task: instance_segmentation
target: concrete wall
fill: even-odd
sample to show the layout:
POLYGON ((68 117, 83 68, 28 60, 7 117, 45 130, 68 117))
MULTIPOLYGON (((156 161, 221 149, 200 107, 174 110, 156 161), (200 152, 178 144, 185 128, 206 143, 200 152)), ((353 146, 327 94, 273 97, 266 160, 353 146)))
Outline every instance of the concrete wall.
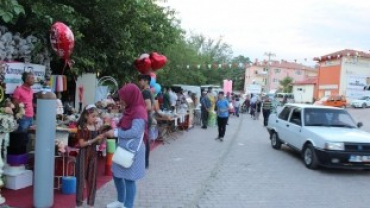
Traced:
POLYGON ((293 91, 295 102, 300 103, 305 103, 307 102, 312 103, 314 95, 314 84, 308 84, 306 85, 294 85, 293 87, 293 91))

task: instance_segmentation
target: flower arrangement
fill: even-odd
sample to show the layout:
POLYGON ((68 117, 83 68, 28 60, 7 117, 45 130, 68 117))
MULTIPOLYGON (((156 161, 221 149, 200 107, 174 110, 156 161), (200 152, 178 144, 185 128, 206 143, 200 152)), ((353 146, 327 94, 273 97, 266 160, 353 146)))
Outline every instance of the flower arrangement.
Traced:
POLYGON ((11 114, 0 113, 0 132, 5 133, 7 133, 15 131, 18 127, 17 121, 15 120, 13 115, 11 114))

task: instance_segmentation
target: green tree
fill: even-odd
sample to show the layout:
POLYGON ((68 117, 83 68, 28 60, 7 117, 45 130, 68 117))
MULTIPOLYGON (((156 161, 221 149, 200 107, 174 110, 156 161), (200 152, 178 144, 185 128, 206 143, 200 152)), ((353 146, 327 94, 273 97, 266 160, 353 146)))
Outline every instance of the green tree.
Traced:
MULTIPOLYGON (((131 0, 110 0, 108 4, 106 1, 96 0, 77 1, 73 0, 35 0, 31 1, 27 0, 18 0, 19 4, 24 8, 25 15, 18 15, 18 19, 10 24, 4 21, 0 21, 0 24, 4 23, 12 31, 17 31, 22 33, 23 35, 32 34, 45 40, 44 44, 50 48, 49 37, 49 32, 51 24, 57 21, 62 21, 71 28, 75 35, 76 44, 71 58, 75 61, 72 71, 66 73, 79 74, 86 72, 99 72, 101 76, 108 75, 115 77, 121 82, 125 82, 135 80, 138 73, 134 68, 132 64, 135 58, 141 54, 156 51, 162 53, 168 46, 177 42, 181 37, 182 31, 174 15, 174 11, 166 8, 162 8, 150 0, 133 1, 131 0)), ((52 69, 54 73, 61 73, 64 63, 60 59, 60 58, 53 55, 52 69)))
POLYGON ((282 89, 283 93, 291 93, 292 91, 293 86, 292 88, 292 86, 294 79, 288 76, 283 79, 279 81, 280 85, 282 89))
POLYGON ((1 1, 0 2, 0 18, 3 22, 8 23, 14 23, 19 16, 20 15, 25 14, 25 12, 23 6, 19 4, 17 0, 3 0, 1 1))

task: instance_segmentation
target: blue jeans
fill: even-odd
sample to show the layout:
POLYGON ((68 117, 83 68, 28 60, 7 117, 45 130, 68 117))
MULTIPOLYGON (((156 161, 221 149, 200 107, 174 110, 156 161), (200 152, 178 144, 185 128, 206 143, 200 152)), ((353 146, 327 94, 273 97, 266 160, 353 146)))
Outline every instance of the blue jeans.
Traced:
POLYGON ((28 129, 31 125, 32 127, 33 122, 33 118, 31 117, 22 116, 24 117, 18 120, 19 127, 18 125, 18 131, 21 132, 25 132, 26 134, 26 146, 27 144, 29 139, 28 132, 27 134, 28 130, 28 129))
POLYGON ((136 192, 136 185, 135 181, 127 180, 122 178, 118 178, 114 176, 113 177, 115 186, 117 191, 118 199, 119 202, 123 203, 126 208, 133 208, 134 201, 136 192))

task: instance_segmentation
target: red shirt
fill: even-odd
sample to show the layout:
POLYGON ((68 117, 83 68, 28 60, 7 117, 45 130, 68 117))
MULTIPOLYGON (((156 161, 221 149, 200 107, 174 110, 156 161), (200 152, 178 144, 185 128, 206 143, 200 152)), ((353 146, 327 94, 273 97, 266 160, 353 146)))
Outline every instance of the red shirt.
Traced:
POLYGON ((21 85, 14 90, 13 97, 14 99, 18 100, 19 103, 24 103, 25 107, 25 116, 28 117, 32 117, 34 116, 33 101, 33 90, 23 85, 21 85))

